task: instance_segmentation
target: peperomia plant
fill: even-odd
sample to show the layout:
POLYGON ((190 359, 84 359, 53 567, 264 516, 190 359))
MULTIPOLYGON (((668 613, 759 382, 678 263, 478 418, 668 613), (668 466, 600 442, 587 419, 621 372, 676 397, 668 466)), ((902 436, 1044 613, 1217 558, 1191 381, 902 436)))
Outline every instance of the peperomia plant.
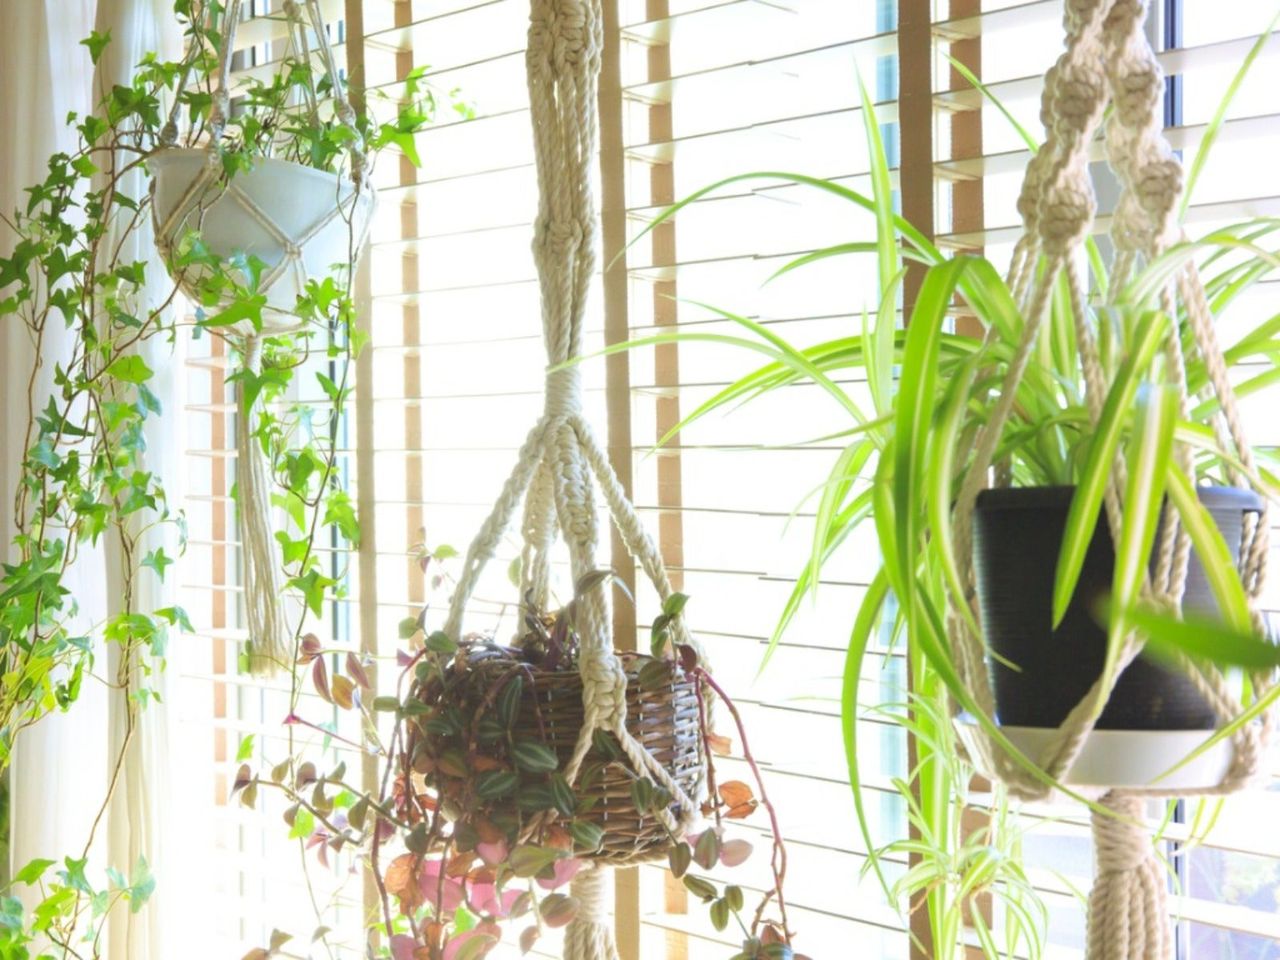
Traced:
MULTIPOLYGON (((218 256, 193 229, 171 250, 165 277, 150 250, 137 251, 151 217, 151 198, 145 188, 149 160, 173 144, 208 149, 220 162, 224 184, 268 155, 287 158, 322 170, 339 171, 343 145, 358 137, 371 154, 391 146, 417 161, 414 137, 434 116, 436 100, 416 71, 393 106, 395 118, 380 124, 368 113, 346 120, 324 110, 335 91, 313 74, 310 58, 293 53, 279 63, 278 77, 229 91, 237 111, 217 139, 210 140, 209 117, 219 86, 219 19, 227 10, 218 0, 175 0, 174 13, 182 26, 188 54, 176 62, 148 53, 125 82, 113 85, 91 115, 68 117, 79 138, 73 150, 51 156, 45 180, 28 188, 25 208, 3 212, 13 252, 0 260, 0 318, 25 329, 36 360, 27 378, 28 418, 13 519, 17 533, 0 582, 0 765, 6 765, 15 737, 51 711, 71 709, 87 677, 102 671, 104 642, 118 647, 116 675, 107 679, 133 716, 153 698, 148 678, 163 665, 170 634, 195 630, 180 605, 149 607, 135 595, 139 577, 167 578, 178 556, 153 545, 157 528, 174 526, 185 543, 184 520, 147 457, 144 428, 168 412, 151 386, 156 373, 139 350, 183 337, 224 336, 234 328, 262 331, 266 298, 259 289, 263 265, 250 255, 218 256), (67 579, 78 557, 88 548, 102 548, 125 585, 107 615, 81 609, 67 579)), ((320 535, 355 544, 360 530, 336 464, 338 430, 351 390, 349 369, 360 344, 351 289, 354 265, 350 258, 326 276, 311 276, 294 307, 295 328, 264 338, 262 369, 236 373, 259 410, 254 434, 270 460, 277 498, 290 523, 278 535, 281 565, 291 592, 300 598, 293 637, 300 651, 305 611, 317 612, 340 578, 320 567, 315 547, 320 535), (296 401, 295 374, 322 359, 323 410, 296 401)), ((44 902, 27 918, 15 900, 6 900, 0 934, 6 957, 27 957, 29 944, 45 943, 72 957, 99 957, 103 917, 120 900, 139 906, 154 886, 145 862, 110 869, 100 884, 88 868, 92 838, 61 866, 38 860, 18 871, 13 881, 38 888, 44 902)), ((98 65, 112 38, 96 32, 82 43, 98 65)), ((122 764, 128 737, 112 764, 122 764)))

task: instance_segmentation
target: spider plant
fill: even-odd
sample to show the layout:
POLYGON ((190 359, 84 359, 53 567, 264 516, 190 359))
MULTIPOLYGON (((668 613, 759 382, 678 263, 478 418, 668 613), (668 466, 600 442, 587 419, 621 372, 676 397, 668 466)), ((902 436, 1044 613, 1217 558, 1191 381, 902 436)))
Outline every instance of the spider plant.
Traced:
MULTIPOLYGON (((1029 775, 1072 794, 1019 752, 981 712, 950 654, 943 618, 950 597, 964 594, 952 552, 952 505, 1024 326, 1024 311, 995 264, 980 256, 948 255, 896 212, 890 174, 873 108, 864 88, 861 99, 870 164, 870 192, 794 172, 760 171, 729 177, 689 195, 655 218, 646 232, 702 198, 736 184, 768 182, 818 191, 875 216, 875 239, 854 239, 807 253, 786 264, 775 277, 835 257, 872 257, 877 267, 879 307, 849 334, 806 346, 791 343, 769 326, 727 310, 709 308, 736 328, 733 332, 676 331, 639 338, 605 352, 673 342, 713 342, 760 354, 765 362, 717 392, 685 417, 661 442, 697 421, 794 384, 813 384, 848 417, 845 445, 814 494, 816 504, 810 555, 781 614, 764 659, 766 663, 804 600, 816 591, 825 564, 863 523, 874 524, 884 561, 864 593, 847 646, 842 708, 845 755, 860 830, 873 850, 863 804, 856 736, 857 690, 868 646, 892 594, 896 597, 910 678, 910 732, 921 750, 911 783, 913 821, 936 857, 953 858, 965 843, 950 821, 958 784, 948 720, 954 707, 970 712, 1029 775), (906 264, 918 264, 924 277, 909 315, 898 320, 906 264), (957 303, 981 328, 976 334, 957 331, 950 318, 957 303), (871 402, 860 402, 836 380, 865 380, 871 402)), ((1202 394, 1210 379, 1179 311, 1166 315, 1158 292, 1189 261, 1199 266, 1214 317, 1220 317, 1280 262, 1265 246, 1280 222, 1266 218, 1226 227, 1181 244, 1124 278, 1115 278, 1092 240, 1086 246, 1089 288, 1084 321, 1100 343, 1106 399, 1096 428, 1090 415, 1067 282, 1058 278, 1028 371, 1017 388, 1013 414, 1000 433, 995 462, 1005 465, 1015 486, 1072 484, 1078 488, 1057 574, 1057 600, 1071 599, 1083 554, 1101 515, 1102 493, 1117 455, 1128 459, 1131 478, 1117 556, 1109 671, 1121 618, 1179 656, 1241 661, 1259 670, 1276 664, 1276 652, 1250 635, 1245 590, 1220 535, 1196 500, 1193 485, 1239 475, 1243 465, 1215 434, 1216 400, 1195 400, 1185 417, 1169 402, 1162 346, 1175 336, 1184 350, 1191 397, 1202 394), (1193 540, 1226 621, 1193 639, 1181 620, 1137 606, 1137 590, 1166 494, 1193 540), (1215 654, 1211 639, 1225 637, 1227 654, 1215 654), (1171 456, 1176 442, 1191 452, 1189 458, 1171 456)), ((1242 397, 1280 381, 1280 314, 1246 328, 1224 351, 1242 397)), ((955 944, 954 916, 965 895, 946 884, 922 884, 935 951, 955 944)), ((1212 738, 1226 737, 1275 701, 1275 691, 1251 701, 1246 687, 1247 712, 1212 738)), ((1225 105, 1212 121, 1191 169, 1198 172, 1225 116, 1225 105)), ((1247 479, 1275 500, 1280 482, 1261 465, 1247 479)), ((874 854, 868 864, 895 901, 874 854)), ((1273 462, 1272 450, 1253 450, 1259 462, 1273 462)), ((1020 884, 1020 866, 1003 880, 1020 884)), ((1233 96, 1250 58, 1226 94, 1233 96)), ((1018 866, 1013 856, 994 867, 1018 866)))

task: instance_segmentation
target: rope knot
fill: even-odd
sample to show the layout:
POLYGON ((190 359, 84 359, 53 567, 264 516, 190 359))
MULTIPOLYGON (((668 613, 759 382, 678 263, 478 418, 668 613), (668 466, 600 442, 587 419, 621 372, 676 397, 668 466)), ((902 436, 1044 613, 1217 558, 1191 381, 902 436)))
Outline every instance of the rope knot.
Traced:
POLYGON ((1096 208, 1096 203, 1087 176, 1078 177, 1064 176, 1063 181, 1046 191, 1041 210, 1039 229, 1046 251, 1061 252, 1083 239, 1093 219, 1096 208))
POLYGON ((1094 126, 1103 108, 1104 77, 1099 66, 1067 62, 1062 64, 1057 74, 1057 82, 1043 109, 1058 134, 1064 136, 1082 136, 1094 126))
POLYGON ((1142 824, 1143 804, 1137 797, 1108 794, 1102 802, 1115 816, 1095 812, 1091 818, 1099 874, 1124 873, 1138 869, 1152 854, 1151 840, 1142 824))
POLYGON ((1064 9, 1064 21, 1069 32, 1077 32, 1080 26, 1090 21, 1099 11, 1105 0, 1067 0, 1064 9))
POLYGON ((545 411, 548 416, 558 419, 564 419, 581 412, 581 368, 576 365, 551 370, 547 373, 545 387, 545 411))
POLYGON ((547 219, 538 225, 535 242, 546 249, 567 254, 577 250, 581 245, 585 232, 582 224, 577 219, 547 219))
POLYGON ((1126 60, 1122 65, 1125 69, 1112 73, 1112 98, 1116 114, 1125 126, 1140 127, 1147 123, 1160 106, 1164 91, 1163 74, 1155 60, 1147 57, 1126 60))

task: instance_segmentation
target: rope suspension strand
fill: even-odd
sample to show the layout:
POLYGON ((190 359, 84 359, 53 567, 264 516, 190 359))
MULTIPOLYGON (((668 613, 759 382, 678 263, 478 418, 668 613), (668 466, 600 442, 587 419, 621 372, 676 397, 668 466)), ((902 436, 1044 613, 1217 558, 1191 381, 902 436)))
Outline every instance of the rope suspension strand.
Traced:
MULTIPOLYGON (((977 494, 988 484, 993 457, 1059 278, 1065 276, 1090 418, 1098 423, 1109 386, 1076 258, 1094 221, 1096 205, 1089 169, 1089 149, 1110 103, 1106 129, 1108 158, 1122 189, 1110 226, 1116 252, 1113 274, 1117 288, 1141 262, 1149 262, 1183 237, 1175 219, 1183 184, 1182 169, 1163 132, 1162 103, 1164 79, 1144 29, 1148 0, 1065 0, 1066 49, 1046 75, 1041 110, 1047 140, 1029 163, 1017 205, 1025 227, 1014 253, 1008 281, 1026 320, 989 418, 979 435, 955 507, 955 556, 967 594, 954 600, 947 620, 952 653, 982 712, 994 720, 994 705, 983 640, 970 626, 982 618, 974 588, 972 514, 977 494)), ((1178 792, 1157 786, 1105 792, 1093 817, 1098 869, 1090 906, 1087 960, 1166 960, 1172 956, 1172 937, 1165 899, 1166 877, 1142 822, 1143 798, 1178 792)), ((1237 485, 1257 484, 1253 458, 1203 286, 1192 261, 1157 294, 1163 313, 1187 324, 1189 344, 1203 362, 1210 378, 1202 399, 1215 399, 1222 410, 1214 425, 1219 442, 1239 463, 1230 476, 1237 485)), ((1117 677, 1141 652, 1143 640, 1135 631, 1122 639, 1115 669, 1095 682, 1033 760, 1056 781, 1069 773, 1109 698, 1117 677)), ((1180 611, 1186 584, 1191 544, 1175 513, 1170 511, 1140 591, 1144 602, 1180 611)), ((1242 789, 1256 776, 1274 720, 1269 712, 1233 733, 1231 762, 1221 780, 1188 792, 1219 795, 1242 789)), ((1239 564, 1256 631, 1267 632, 1257 603, 1265 578, 1269 525, 1265 505, 1260 515, 1247 514, 1239 564)), ((980 731, 975 742, 978 761, 1022 799, 1043 799, 1052 791, 980 731)), ((1221 672, 1184 659, 1177 665, 1225 725, 1245 709, 1221 672)), ((1164 346, 1166 381, 1176 391, 1183 420, 1190 409, 1183 341, 1175 332, 1164 346)), ((1127 465, 1118 457, 1105 490, 1105 520, 1118 543, 1127 465)), ((1195 476, 1192 451, 1178 443, 1172 456, 1188 476, 1195 476)), ((1254 676, 1253 697, 1260 697, 1275 684, 1274 674, 1254 676)))
POLYGON ((1090 960, 1155 960, 1172 956, 1172 932, 1169 920, 1166 891, 1168 886, 1167 869, 1156 856, 1151 838, 1142 824, 1144 805, 1142 800, 1131 795, 1107 793, 1100 803, 1109 813, 1094 813, 1092 819, 1096 867, 1094 884, 1090 894, 1087 930, 1087 954, 1090 960))
MULTIPOLYGON (((663 601, 673 592, 660 556, 627 497, 583 413, 581 375, 578 368, 560 366, 581 353, 587 300, 597 265, 598 220, 591 183, 598 142, 597 89, 603 42, 600 0, 532 0, 526 59, 540 203, 531 245, 540 283, 543 333, 548 362, 544 410, 525 440, 514 468, 465 557, 444 630, 461 640, 464 611, 479 577, 523 501, 522 589, 539 605, 547 599, 550 553, 558 534, 567 544, 574 582, 597 569, 597 484, 623 541, 663 601)), ((674 812, 658 812, 666 828, 679 837, 697 817, 702 775, 688 793, 627 729, 626 674, 613 647, 605 586, 595 585, 576 598, 580 670, 583 683, 584 722, 564 773, 573 783, 599 729, 612 733, 635 771, 654 780, 674 797, 674 812)), ((565 935, 564 960, 618 960, 608 909, 610 885, 601 863, 580 872, 571 888, 580 906, 565 935)), ((674 644, 698 647, 679 616, 671 625, 674 644)))

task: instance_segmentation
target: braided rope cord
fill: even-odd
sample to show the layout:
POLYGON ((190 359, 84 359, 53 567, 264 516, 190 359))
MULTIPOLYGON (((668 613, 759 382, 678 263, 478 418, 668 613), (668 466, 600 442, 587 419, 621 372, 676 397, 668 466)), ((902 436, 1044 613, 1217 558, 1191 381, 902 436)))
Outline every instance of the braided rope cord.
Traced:
MULTIPOLYGON (((539 606, 548 600, 550 555, 558 533, 567 545, 575 584, 597 568, 596 485, 625 544, 664 602, 673 591, 658 550, 641 523, 583 413, 580 370, 565 363, 581 354, 588 292, 597 266, 597 216, 591 183, 598 139, 597 88, 603 39, 600 0, 532 0, 526 57, 540 201, 532 248, 541 288, 543 338, 549 364, 544 411, 531 429, 493 507, 466 553, 443 630, 461 639, 465 609, 478 580, 523 500, 521 592, 539 606)), ((677 836, 690 826, 699 811, 695 800, 627 730, 626 673, 613 647, 604 585, 595 585, 576 597, 576 626, 580 641, 579 669, 583 680, 584 723, 564 773, 574 783, 597 729, 613 733, 635 771, 651 777, 672 795, 676 812, 660 811, 659 818, 677 836)), ((566 960, 616 960, 617 953, 607 915, 604 867, 597 865, 579 874, 571 890, 581 903, 564 941, 566 960)), ((680 616, 671 625, 674 644, 699 647, 680 616)))
MULTIPOLYGON (((1144 30, 1147 0, 1066 0, 1066 50, 1046 76, 1041 113, 1048 139, 1029 164, 1017 205, 1026 229, 1014 252, 1008 277, 1014 296, 1024 309, 1025 325, 988 420, 975 445, 974 462, 963 481, 955 509, 956 555, 967 593, 953 602, 968 604, 972 618, 949 612, 949 637, 962 672, 984 714, 995 716, 982 639, 968 626, 979 617, 972 570, 972 511, 977 494, 986 484, 998 438, 1009 415, 1055 284, 1065 274, 1091 420, 1097 424, 1108 387, 1076 257, 1097 212, 1088 167, 1088 150, 1109 101, 1113 108, 1106 125, 1107 156, 1122 188, 1110 231, 1116 247, 1111 290, 1118 291, 1141 260, 1152 260, 1182 237, 1174 216, 1182 188, 1182 170, 1162 131, 1163 77, 1144 30)), ((1173 954, 1164 873, 1143 823, 1144 798, 1178 792, 1160 787, 1106 791, 1093 818, 1098 870, 1090 902, 1088 960, 1162 960, 1173 954)), ((1222 407, 1214 425, 1219 444, 1238 458, 1241 470, 1230 469, 1233 482, 1259 487, 1256 469, 1201 280, 1192 262, 1159 294, 1162 312, 1176 321, 1179 304, 1210 379, 1207 391, 1222 407)), ((1142 639, 1135 633, 1123 638, 1115 671, 1098 679, 1072 710, 1036 760, 1055 781, 1071 768, 1123 669, 1141 652, 1142 639)), ((1168 509, 1156 549, 1156 566, 1142 582, 1142 597, 1177 612, 1181 608, 1191 550, 1190 538, 1173 511, 1168 509)), ((1268 713, 1231 736, 1232 760, 1220 783, 1194 792, 1224 794, 1243 788, 1256 774, 1274 719, 1268 713)), ((1261 514, 1247 514, 1239 564, 1256 631, 1267 631, 1257 603, 1265 580, 1269 527, 1265 506, 1261 514)), ((1176 664, 1221 718, 1239 717, 1245 709, 1220 671, 1182 657, 1176 664)), ((1052 792, 984 735, 978 737, 978 760, 1023 798, 1040 799, 1052 792)), ((1173 334, 1164 345, 1165 377, 1177 393, 1180 416, 1188 418, 1186 359, 1180 338, 1173 334)), ((1106 521, 1118 542, 1126 469, 1118 458, 1104 493, 1106 521)), ((1176 444, 1174 460, 1188 476, 1194 476, 1194 457, 1188 445, 1176 444)), ((1254 697, 1272 688, 1273 675, 1254 676, 1254 697)))

